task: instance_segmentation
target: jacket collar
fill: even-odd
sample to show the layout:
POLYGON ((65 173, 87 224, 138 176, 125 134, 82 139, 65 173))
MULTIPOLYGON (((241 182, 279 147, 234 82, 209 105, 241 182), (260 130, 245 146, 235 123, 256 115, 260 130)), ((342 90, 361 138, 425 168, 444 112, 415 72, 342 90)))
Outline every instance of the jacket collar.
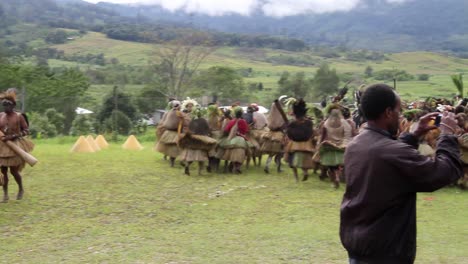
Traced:
POLYGON ((393 136, 386 130, 372 126, 370 126, 368 125, 365 129, 381 134, 388 138, 395 140, 398 139, 394 136, 393 136))

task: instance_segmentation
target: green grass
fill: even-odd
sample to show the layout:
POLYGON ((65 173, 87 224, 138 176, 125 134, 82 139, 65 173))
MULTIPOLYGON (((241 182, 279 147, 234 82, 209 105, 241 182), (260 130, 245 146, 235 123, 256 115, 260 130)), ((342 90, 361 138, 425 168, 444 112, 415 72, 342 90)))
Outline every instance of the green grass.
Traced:
MULTIPOLYGON (((2 237, 0 248, 4 260, 12 263, 346 263, 346 253, 338 240, 339 210, 343 189, 334 190, 329 182, 323 182, 314 177, 307 182, 296 184, 289 170, 281 174, 266 175, 257 167, 242 175, 208 174, 204 176, 184 176, 181 168, 170 168, 160 155, 152 151, 153 141, 142 142, 146 149, 136 152, 122 150, 120 144, 111 144, 110 149, 91 154, 69 154, 73 141, 72 137, 47 140, 38 140, 34 155, 41 161, 33 168, 26 168, 23 174, 26 191, 24 200, 0 204, 0 230, 2 237)), ((467 193, 454 188, 447 188, 437 192, 418 195, 418 248, 417 263, 468 263, 468 247, 466 222, 468 218, 467 193)), ((10 181, 11 199, 16 193, 16 185, 10 181)))

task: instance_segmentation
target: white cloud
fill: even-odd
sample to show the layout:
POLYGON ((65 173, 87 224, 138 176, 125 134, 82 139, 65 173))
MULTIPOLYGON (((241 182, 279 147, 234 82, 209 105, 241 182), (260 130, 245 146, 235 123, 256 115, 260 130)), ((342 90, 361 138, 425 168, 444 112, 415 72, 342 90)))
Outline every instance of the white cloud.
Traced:
POLYGON ((262 7, 262 9, 266 15, 279 17, 299 14, 308 13, 321 13, 339 11, 348 11, 354 8, 359 4, 360 0, 267 0, 265 4, 262 7))
MULTIPOLYGON (((211 15, 222 15, 228 13, 235 13, 243 15, 248 15, 257 9, 261 9, 266 15, 278 17, 309 13, 322 13, 338 11, 348 11, 359 5, 364 0, 84 0, 89 2, 96 3, 102 1, 107 2, 133 4, 137 3, 146 4, 155 4, 160 5, 171 11, 182 10, 187 12, 200 13, 211 15)), ((402 3, 409 0, 384 0, 390 3, 402 3)))
POLYGON ((208 0, 153 0, 153 3, 157 3, 168 9, 172 11, 179 10, 183 10, 189 12, 202 13, 210 15, 222 15, 226 13, 236 13, 244 15, 249 15, 251 11, 255 8, 257 4, 257 0, 240 0, 230 1, 208 0))

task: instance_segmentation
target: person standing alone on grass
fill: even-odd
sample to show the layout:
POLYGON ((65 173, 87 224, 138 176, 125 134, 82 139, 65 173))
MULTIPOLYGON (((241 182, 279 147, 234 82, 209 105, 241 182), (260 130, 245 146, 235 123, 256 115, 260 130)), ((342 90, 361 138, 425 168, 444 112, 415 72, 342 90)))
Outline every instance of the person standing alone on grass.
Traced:
POLYGON ((17 195, 17 200, 22 200, 24 192, 21 174, 20 173, 25 165, 25 161, 4 142, 11 141, 26 152, 30 152, 34 149, 34 144, 24 137, 29 134, 28 125, 22 114, 14 111, 16 105, 15 94, 13 93, 5 93, 0 95, 0 100, 4 109, 4 112, 0 113, 0 129, 4 135, 1 139, 0 144, 0 164, 1 168, 0 183, 3 187, 4 194, 3 198, 3 202, 7 202, 9 200, 8 191, 8 169, 9 169, 19 187, 19 191, 17 195))
POLYGON ((440 125, 441 135, 438 140, 435 157, 432 159, 419 154, 417 150, 419 138, 435 127, 427 124, 439 114, 437 113, 428 114, 421 118, 419 125, 413 134, 402 134, 398 141, 395 136, 398 131, 401 108, 400 98, 392 88, 384 84, 376 84, 368 87, 361 98, 361 109, 368 122, 368 126, 347 147, 344 160, 347 187, 342 201, 341 210, 340 237, 343 245, 348 252, 350 264, 405 264, 414 262, 416 253, 416 192, 432 192, 454 182, 463 175, 463 168, 459 159, 460 153, 457 138, 453 135, 456 124, 453 113, 445 112, 440 125))

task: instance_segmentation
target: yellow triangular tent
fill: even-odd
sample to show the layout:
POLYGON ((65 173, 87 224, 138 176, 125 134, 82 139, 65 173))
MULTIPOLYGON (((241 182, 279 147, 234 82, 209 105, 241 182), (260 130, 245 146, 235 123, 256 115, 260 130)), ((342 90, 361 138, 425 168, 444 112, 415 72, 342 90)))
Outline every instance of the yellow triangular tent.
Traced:
POLYGON ((105 138, 101 135, 97 135, 99 136, 95 139, 95 143, 102 149, 104 149, 108 147, 109 145, 105 138))
POLYGON ((138 141, 134 135, 130 135, 132 136, 129 136, 125 143, 121 146, 125 149, 130 150, 142 150, 143 148, 143 147, 138 141))
POLYGON ((90 146, 88 142, 84 137, 85 136, 80 136, 72 148, 71 148, 70 152, 74 152, 89 153, 95 152, 95 150, 90 146))
POLYGON ((88 135, 86 138, 86 139, 91 147, 96 151, 100 151, 101 149, 95 142, 95 141, 92 135, 88 135))

